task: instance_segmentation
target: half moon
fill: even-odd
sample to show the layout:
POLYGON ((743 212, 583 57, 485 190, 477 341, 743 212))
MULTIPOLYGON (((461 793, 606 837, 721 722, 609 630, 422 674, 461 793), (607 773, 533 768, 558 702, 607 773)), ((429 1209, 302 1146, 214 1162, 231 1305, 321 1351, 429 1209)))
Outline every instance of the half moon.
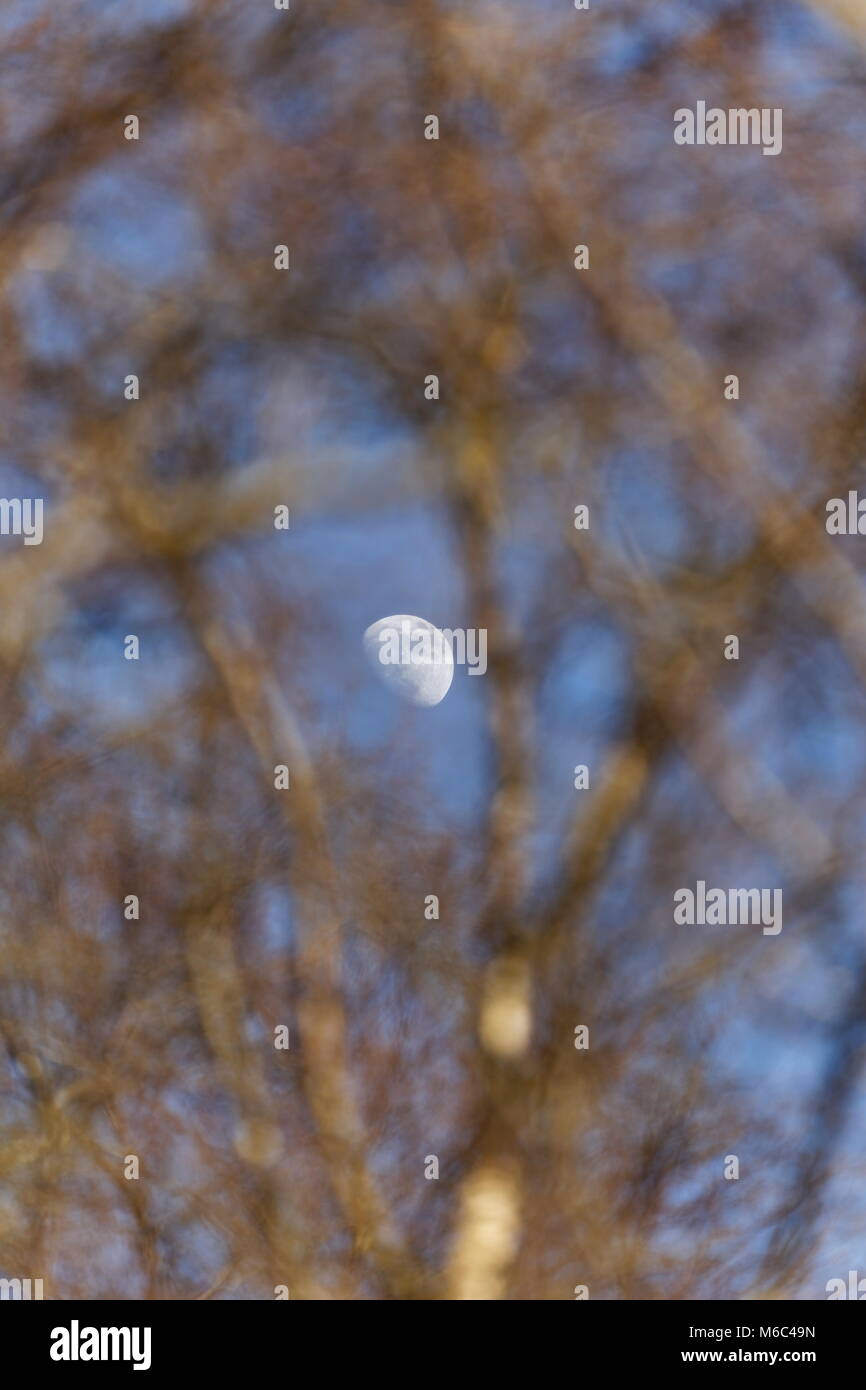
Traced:
POLYGON ((369 662, 386 685, 404 698, 419 706, 433 706, 441 702, 450 688, 454 673, 454 661, 450 645, 443 632, 425 620, 413 615, 400 614, 383 618, 367 627, 363 637, 364 650, 369 662))

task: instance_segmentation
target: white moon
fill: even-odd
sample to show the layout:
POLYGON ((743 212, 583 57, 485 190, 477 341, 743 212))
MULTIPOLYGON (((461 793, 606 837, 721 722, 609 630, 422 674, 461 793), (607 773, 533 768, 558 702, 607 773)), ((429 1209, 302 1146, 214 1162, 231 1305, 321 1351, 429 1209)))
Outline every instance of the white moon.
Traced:
POLYGON ((363 636, 365 654, 375 670, 387 686, 417 705, 430 706, 438 704, 448 692, 454 676, 454 662, 450 644, 441 631, 426 620, 412 615, 400 614, 383 618, 369 626, 363 636))

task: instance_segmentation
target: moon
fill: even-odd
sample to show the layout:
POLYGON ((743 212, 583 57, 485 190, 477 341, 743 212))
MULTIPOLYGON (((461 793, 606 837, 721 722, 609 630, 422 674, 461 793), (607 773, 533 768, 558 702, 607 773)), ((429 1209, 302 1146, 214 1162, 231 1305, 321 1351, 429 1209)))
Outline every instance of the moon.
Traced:
POLYGON ((368 627, 362 637, 366 656, 373 668, 387 686, 415 705, 430 707, 440 703, 450 689, 454 673, 454 661, 450 645, 443 632, 424 619, 411 615, 399 614, 382 618, 368 627))

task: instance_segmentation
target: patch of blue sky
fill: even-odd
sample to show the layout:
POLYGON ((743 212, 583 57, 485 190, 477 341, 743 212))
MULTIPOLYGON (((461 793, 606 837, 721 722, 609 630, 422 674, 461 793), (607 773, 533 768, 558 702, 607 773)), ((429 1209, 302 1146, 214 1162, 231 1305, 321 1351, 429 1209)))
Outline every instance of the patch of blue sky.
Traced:
MULTIPOLYGON (((196 9, 195 0, 85 0, 82 4, 79 0, 79 11, 90 32, 102 35, 107 39, 113 35, 126 37, 141 30, 164 27, 192 16, 196 9)), ((70 9, 74 11, 76 7, 71 4, 70 9)))
POLYGON ((42 18, 52 17, 57 13, 53 0, 5 0, 0 12, 0 37, 9 38, 20 28, 34 25, 42 18))
POLYGON ((24 347, 31 359, 49 366, 61 366, 67 363, 79 363, 82 347, 82 327, 80 313, 75 305, 63 300, 51 278, 36 273, 17 276, 11 287, 10 297, 19 321, 24 347))
POLYGON ((111 269, 134 280, 136 291, 159 288, 178 281, 193 279, 207 270, 209 252, 199 214, 193 204, 176 191, 157 184, 117 160, 110 166, 104 166, 83 179, 70 204, 70 218, 75 235, 80 237, 87 253, 103 261, 111 269))
POLYGON ((292 898, 283 884, 265 882, 258 885, 256 891, 255 919, 262 947, 269 954, 276 955, 293 950, 295 938, 295 916, 292 898))
POLYGON ((852 697, 845 683, 845 661, 831 641, 813 637, 811 644, 755 654, 760 661, 763 655, 762 678, 738 684, 736 698, 726 704, 725 730, 737 747, 757 750, 757 761, 785 783, 811 785, 818 800, 828 793, 839 798, 854 793, 862 781, 866 755, 860 736, 863 714, 859 693, 852 697), (823 667, 820 680, 812 678, 815 662, 823 667), (838 683, 827 679, 827 675, 838 667, 838 683))
POLYGON ((636 448, 616 451, 606 459, 599 486, 603 486, 604 504, 594 509, 591 524, 619 552, 625 564, 635 553, 651 565, 661 562, 672 563, 682 559, 693 543, 693 519, 686 510, 677 469, 666 452, 636 448))
POLYGON ((198 668, 197 658, 178 643, 175 637, 166 633, 164 626, 124 621, 123 615, 116 615, 102 630, 88 631, 78 623, 74 632, 67 630, 51 638, 46 645, 46 691, 50 691, 55 710, 86 711, 88 724, 106 731, 153 717, 160 706, 178 698, 188 687, 192 676, 198 668), (124 658, 124 638, 132 633, 138 635, 144 651, 139 661, 124 658))

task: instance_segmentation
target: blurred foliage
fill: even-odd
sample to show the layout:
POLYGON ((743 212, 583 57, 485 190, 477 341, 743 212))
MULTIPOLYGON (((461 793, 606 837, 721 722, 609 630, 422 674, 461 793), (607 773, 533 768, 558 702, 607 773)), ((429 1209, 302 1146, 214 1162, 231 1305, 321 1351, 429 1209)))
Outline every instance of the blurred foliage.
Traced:
POLYGON ((709 0, 517 3, 345 0, 277 12, 267 0, 7 5, 0 24, 3 145, 0 461, 3 495, 46 498, 45 543, 0 540, 0 838, 0 1274, 43 1278, 53 1298, 269 1298, 284 1283, 295 1298, 560 1298, 679 1299, 824 1296, 824 1281, 854 1264, 863 1215, 861 1075, 866 996, 861 854, 866 818, 866 603, 862 539, 827 537, 824 504, 865 480, 866 27, 855 6, 709 0), (429 711, 399 706, 363 665, 361 632, 390 611, 488 631, 491 668, 429 711), (673 110, 696 102, 784 108, 784 153, 674 146, 673 110), (784 931, 674 926, 673 891, 696 882, 784 889, 784 931), (727 634, 740 636, 740 661, 722 659, 727 634), (274 790, 275 765, 291 768, 290 791, 274 790), (590 506, 590 530, 573 529, 575 505, 590 506), (590 766, 590 790, 572 789, 578 763, 590 766), (291 530, 273 530, 279 504, 291 507, 291 530), (724 1181, 727 1154, 740 1157, 740 1181, 724 1181), (129 633, 142 642, 139 662, 122 658, 129 633), (728 373, 740 376, 740 401, 722 395, 728 373), (574 269, 575 245, 590 247, 590 269, 574 269), (124 140, 126 115, 139 116, 140 140, 124 140), (439 116, 440 140, 424 140, 426 115, 439 116))

